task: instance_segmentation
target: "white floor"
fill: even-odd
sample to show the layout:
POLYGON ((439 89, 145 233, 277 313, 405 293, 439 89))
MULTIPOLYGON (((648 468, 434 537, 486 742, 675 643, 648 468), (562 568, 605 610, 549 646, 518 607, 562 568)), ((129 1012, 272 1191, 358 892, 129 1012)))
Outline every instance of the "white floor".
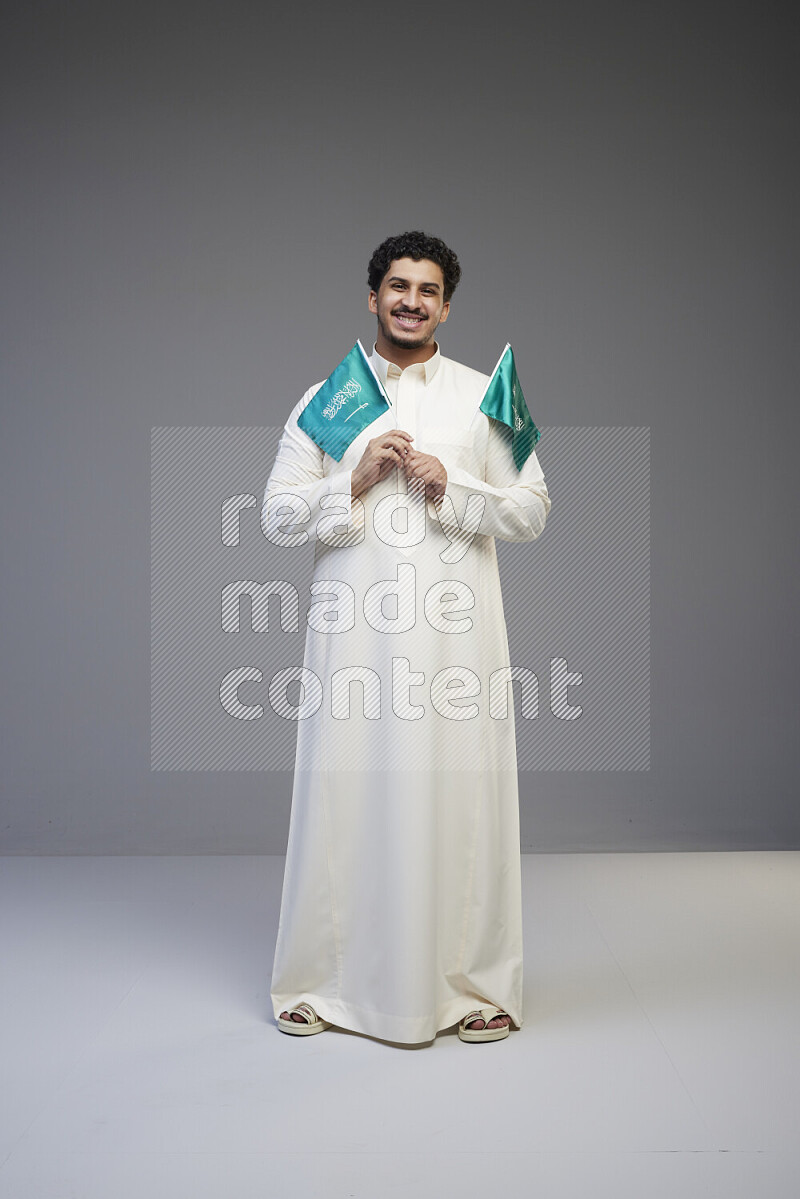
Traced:
POLYGON ((3 1090, 0 1099, 0 1198, 5 1199, 347 1199, 443 1199, 489 1195, 611 1199, 794 1199, 800 1192, 800 852, 689 854, 526 855, 523 859, 526 948, 525 1026, 500 1043, 471 1046, 446 1031, 427 1047, 403 1048, 333 1029, 313 1038, 289 1038, 276 1030, 267 993, 284 860, 276 857, 129 858, 0 858, 3 1090))

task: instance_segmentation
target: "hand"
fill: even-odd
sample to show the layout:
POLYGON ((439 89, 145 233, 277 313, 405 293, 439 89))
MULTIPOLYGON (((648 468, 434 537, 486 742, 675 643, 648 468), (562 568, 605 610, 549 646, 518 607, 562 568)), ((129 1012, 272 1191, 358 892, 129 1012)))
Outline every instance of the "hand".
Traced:
POLYGON ((444 494, 448 478, 446 470, 441 461, 433 455, 423 453, 412 448, 404 457, 404 470, 408 479, 421 478, 425 481, 425 492, 426 498, 434 498, 444 494))
POLYGON ((384 478, 396 466, 402 467, 407 455, 412 452, 410 443, 414 439, 405 430, 396 429, 379 435, 369 441, 360 461, 353 471, 351 478, 351 492, 354 497, 384 478))

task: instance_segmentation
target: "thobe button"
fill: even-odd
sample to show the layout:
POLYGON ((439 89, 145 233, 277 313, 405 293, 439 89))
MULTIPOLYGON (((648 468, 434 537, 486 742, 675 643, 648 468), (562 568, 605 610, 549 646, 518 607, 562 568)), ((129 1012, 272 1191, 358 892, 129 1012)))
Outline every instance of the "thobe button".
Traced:
MULTIPOLYGON (((412 439, 411 447, 416 449, 417 409, 419 389, 424 379, 424 364, 413 364, 399 374, 395 399, 395 413, 398 427, 408 433, 412 439)), ((404 496, 404 503, 409 507, 408 516, 409 528, 425 528, 426 506, 424 483, 420 480, 416 482, 407 478, 404 468, 397 468, 397 493, 404 496)), ((406 557, 414 553, 415 545, 400 550, 406 557)))

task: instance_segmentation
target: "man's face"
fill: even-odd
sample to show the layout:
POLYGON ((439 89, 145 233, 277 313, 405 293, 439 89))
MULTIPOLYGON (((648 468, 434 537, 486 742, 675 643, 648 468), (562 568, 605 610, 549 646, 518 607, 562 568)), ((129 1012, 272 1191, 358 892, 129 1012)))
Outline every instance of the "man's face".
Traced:
POLYGON ((392 261, 377 291, 370 291, 368 301, 370 311, 377 316, 379 328, 386 342, 403 349, 416 349, 433 342, 437 326, 447 319, 450 303, 444 301, 444 279, 441 267, 426 258, 418 261, 405 257, 392 261))

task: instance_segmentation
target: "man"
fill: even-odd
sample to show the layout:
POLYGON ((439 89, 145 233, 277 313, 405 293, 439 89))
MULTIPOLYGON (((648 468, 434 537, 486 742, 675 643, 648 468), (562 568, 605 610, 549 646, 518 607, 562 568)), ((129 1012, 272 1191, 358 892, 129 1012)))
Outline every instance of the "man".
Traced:
POLYGON ((322 383, 308 390, 289 416, 265 493, 261 522, 268 535, 301 527, 315 543, 313 595, 336 596, 310 605, 303 678, 318 699, 299 720, 291 819, 271 991, 274 1013, 282 1031, 301 1034, 320 1032, 332 1025, 406 1045, 432 1040, 439 1030, 458 1024, 462 1041, 500 1040, 522 1024, 522 935, 518 793, 508 650, 494 540, 533 541, 543 530, 551 502, 535 452, 516 468, 509 429, 479 410, 489 377, 442 356, 434 334, 447 319, 461 272, 456 255, 439 239, 413 231, 381 243, 368 265, 369 309, 377 318, 377 336, 370 363, 391 404, 354 438, 337 462, 297 424, 322 383))

